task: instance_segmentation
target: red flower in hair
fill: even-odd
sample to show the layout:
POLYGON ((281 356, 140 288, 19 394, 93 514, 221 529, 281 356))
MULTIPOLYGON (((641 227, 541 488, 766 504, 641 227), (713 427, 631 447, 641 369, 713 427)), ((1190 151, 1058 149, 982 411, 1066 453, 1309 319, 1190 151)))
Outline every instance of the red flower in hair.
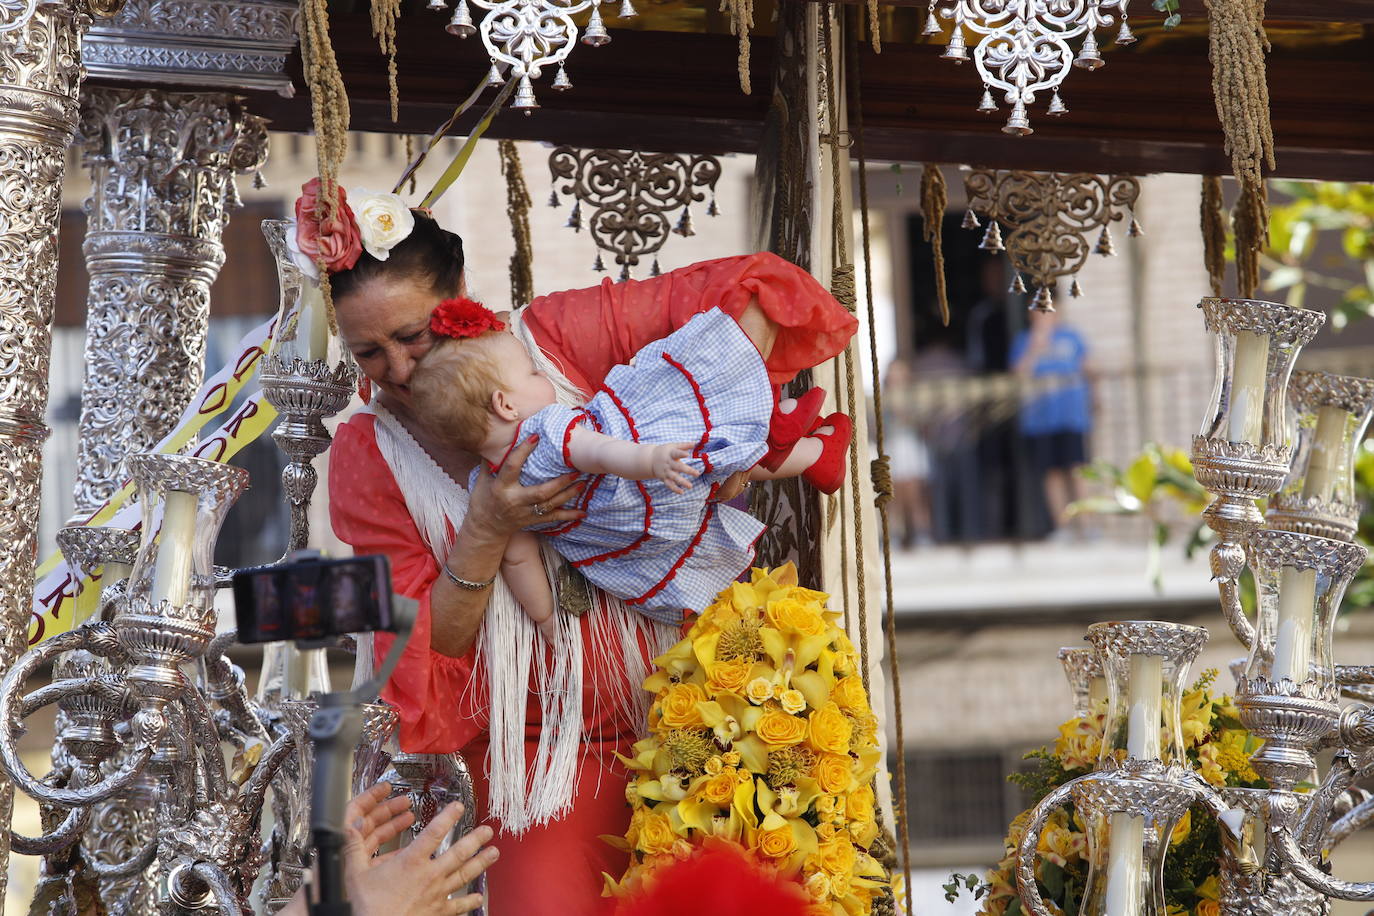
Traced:
POLYGON ((337 186, 337 205, 334 219, 325 220, 322 203, 319 198, 321 188, 319 178, 313 178, 302 187, 302 194, 295 204, 297 248, 312 261, 322 261, 327 272, 332 273, 353 268, 363 250, 360 230, 352 209, 348 206, 344 189, 337 186))
POLYGON ((487 331, 503 331, 506 326, 493 312, 479 303, 467 298, 444 299, 433 311, 430 321, 430 329, 434 334, 458 339, 478 337, 487 331))

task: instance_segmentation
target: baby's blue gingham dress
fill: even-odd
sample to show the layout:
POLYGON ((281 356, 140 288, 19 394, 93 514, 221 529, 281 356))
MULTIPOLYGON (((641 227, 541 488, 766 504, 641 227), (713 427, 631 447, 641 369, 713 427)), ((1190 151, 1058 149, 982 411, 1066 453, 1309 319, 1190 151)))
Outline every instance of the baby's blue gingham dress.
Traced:
POLYGON ((566 463, 565 445, 575 423, 614 437, 648 443, 691 442, 694 453, 687 463, 701 472, 686 494, 675 493, 659 480, 630 481, 610 475, 584 475, 587 485, 578 505, 588 513, 584 519, 543 530, 557 551, 597 586, 661 622, 680 624, 683 609, 702 610, 753 562, 754 544, 766 526, 747 513, 709 501, 720 484, 734 472, 751 469, 764 454, 774 398, 760 353, 734 320, 717 309, 698 315, 674 333, 641 349, 630 364, 612 368, 599 393, 580 409, 551 405, 521 424, 519 441, 538 432, 540 441, 522 468, 521 483, 535 485, 575 470, 566 463))

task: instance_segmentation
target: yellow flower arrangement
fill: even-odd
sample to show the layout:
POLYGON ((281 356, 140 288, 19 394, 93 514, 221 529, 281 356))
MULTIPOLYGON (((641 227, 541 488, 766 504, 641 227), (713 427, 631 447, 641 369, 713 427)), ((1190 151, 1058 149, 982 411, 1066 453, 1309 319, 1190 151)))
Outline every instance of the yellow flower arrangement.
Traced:
POLYGON ((881 754, 877 744, 877 723, 858 672, 857 653, 825 604, 827 594, 798 586, 795 568, 791 564, 774 570, 753 569, 749 583, 735 583, 702 613, 684 640, 655 661, 657 670, 643 685, 656 696, 649 714, 650 736, 635 744, 632 758, 620 758, 632 770, 626 794, 633 813, 625 838, 608 838, 631 853, 630 867, 618 882, 607 875, 607 893, 620 896, 672 860, 715 837, 736 843, 805 888, 816 916, 868 916, 874 898, 890 881, 868 849, 878 836, 873 782, 881 754))

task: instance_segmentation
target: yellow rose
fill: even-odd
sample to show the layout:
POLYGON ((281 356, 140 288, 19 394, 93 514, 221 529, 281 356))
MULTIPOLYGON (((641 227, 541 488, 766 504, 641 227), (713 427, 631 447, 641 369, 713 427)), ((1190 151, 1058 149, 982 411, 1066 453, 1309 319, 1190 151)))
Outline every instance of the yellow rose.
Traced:
POLYGON ((830 892, 830 882, 828 876, 821 870, 811 875, 805 882, 805 891, 815 900, 825 900, 830 892))
POLYGON ((721 759, 724 765, 728 767, 736 767, 740 765, 741 761, 741 757, 739 753, 735 751, 728 751, 723 755, 721 759))
POLYGON ((855 861, 854 847, 848 837, 844 835, 837 835, 823 842, 820 847, 820 858, 822 867, 831 876, 832 881, 838 876, 846 879, 851 875, 855 861))
POLYGON ((728 804, 733 798, 737 780, 734 774, 727 772, 722 772, 711 777, 706 781, 701 790, 702 797, 709 803, 721 806, 728 804))
POLYGON ((851 792, 848 797, 846 807, 846 813, 851 820, 862 822, 874 821, 875 815, 875 800, 872 786, 864 785, 851 792))
POLYGON ((668 728, 679 728, 700 727, 703 723, 697 704, 705 701, 706 697, 701 688, 695 684, 687 683, 679 683, 670 687, 661 702, 661 723, 668 728))
POLYGON ((828 822, 822 822, 816 826, 816 832, 822 840, 828 840, 832 838, 836 835, 836 830, 833 824, 828 822))
POLYGON ((834 796, 826 794, 817 797, 815 801, 815 808, 818 814, 825 816, 832 814, 836 808, 836 800, 834 796))
POLYGON ((820 754, 813 769, 813 775, 822 791, 830 795, 837 795, 848 790, 851 782, 851 759, 846 755, 820 754))
POLYGON ((749 770, 741 768, 733 771, 737 782, 741 784, 752 782, 754 775, 749 770))
POLYGON ((648 811, 643 808, 638 808, 634 810, 625 837, 632 847, 636 845, 641 832, 644 820, 648 815, 648 811))
POLYGON ((875 821, 861 822, 856 821, 849 824, 850 837, 856 845, 865 848, 870 847, 878 834, 878 826, 875 821))
POLYGON ((793 598, 783 598, 768 603, 765 613, 768 622, 775 628, 782 632, 792 631, 804 636, 816 636, 825 633, 827 624, 813 603, 801 601, 793 598))
POLYGON ((807 723, 804 719, 790 715, 776 708, 767 708, 759 719, 755 731, 758 737, 767 744, 775 746, 787 746, 799 744, 807 735, 807 723))
POLYGON ((669 851, 673 846, 676 839, 667 816, 651 813, 646 815, 640 829, 637 844, 638 849, 648 855, 654 855, 669 851))
POLYGON ((841 755, 848 754, 852 729, 850 721, 840 710, 837 704, 831 701, 811 713, 809 723, 810 744, 817 751, 841 755))
POLYGON ((749 659, 741 657, 729 661, 717 662, 711 666, 707 685, 716 691, 726 691, 737 694, 742 691, 747 681, 749 672, 752 666, 749 659))
POLYGON ((781 692, 779 696, 779 701, 784 711, 789 714, 798 714, 806 708, 806 702, 804 697, 801 692, 795 689, 786 689, 781 692))
POLYGON ((848 676, 841 679, 832 690, 831 697, 842 710, 863 711, 868 709, 868 700, 860 677, 848 676))
POLYGON ((771 681, 763 677, 756 677, 747 684, 746 691, 746 697, 753 704, 760 705, 773 697, 774 686, 771 681))
POLYGON ((757 849, 765 857, 777 859, 789 856, 796 848, 792 828, 789 823, 775 829, 762 831, 758 836, 757 849))
POLYGON ((723 762, 721 756, 712 756, 706 762, 704 766, 704 770, 707 775, 714 776, 720 774, 723 769, 723 762))
POLYGON ((1196 916, 1220 916, 1221 911, 1219 902, 1215 900, 1204 900, 1199 901, 1196 907, 1196 916))

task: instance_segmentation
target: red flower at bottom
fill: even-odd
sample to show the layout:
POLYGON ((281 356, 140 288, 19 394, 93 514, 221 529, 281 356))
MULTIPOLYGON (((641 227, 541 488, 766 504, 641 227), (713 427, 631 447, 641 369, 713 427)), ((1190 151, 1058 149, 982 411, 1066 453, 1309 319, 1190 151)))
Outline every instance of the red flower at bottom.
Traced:
POLYGON ((493 312, 479 303, 467 298, 457 298, 442 300, 431 315, 430 328, 434 334, 458 339, 477 337, 489 330, 502 331, 506 326, 493 312))

